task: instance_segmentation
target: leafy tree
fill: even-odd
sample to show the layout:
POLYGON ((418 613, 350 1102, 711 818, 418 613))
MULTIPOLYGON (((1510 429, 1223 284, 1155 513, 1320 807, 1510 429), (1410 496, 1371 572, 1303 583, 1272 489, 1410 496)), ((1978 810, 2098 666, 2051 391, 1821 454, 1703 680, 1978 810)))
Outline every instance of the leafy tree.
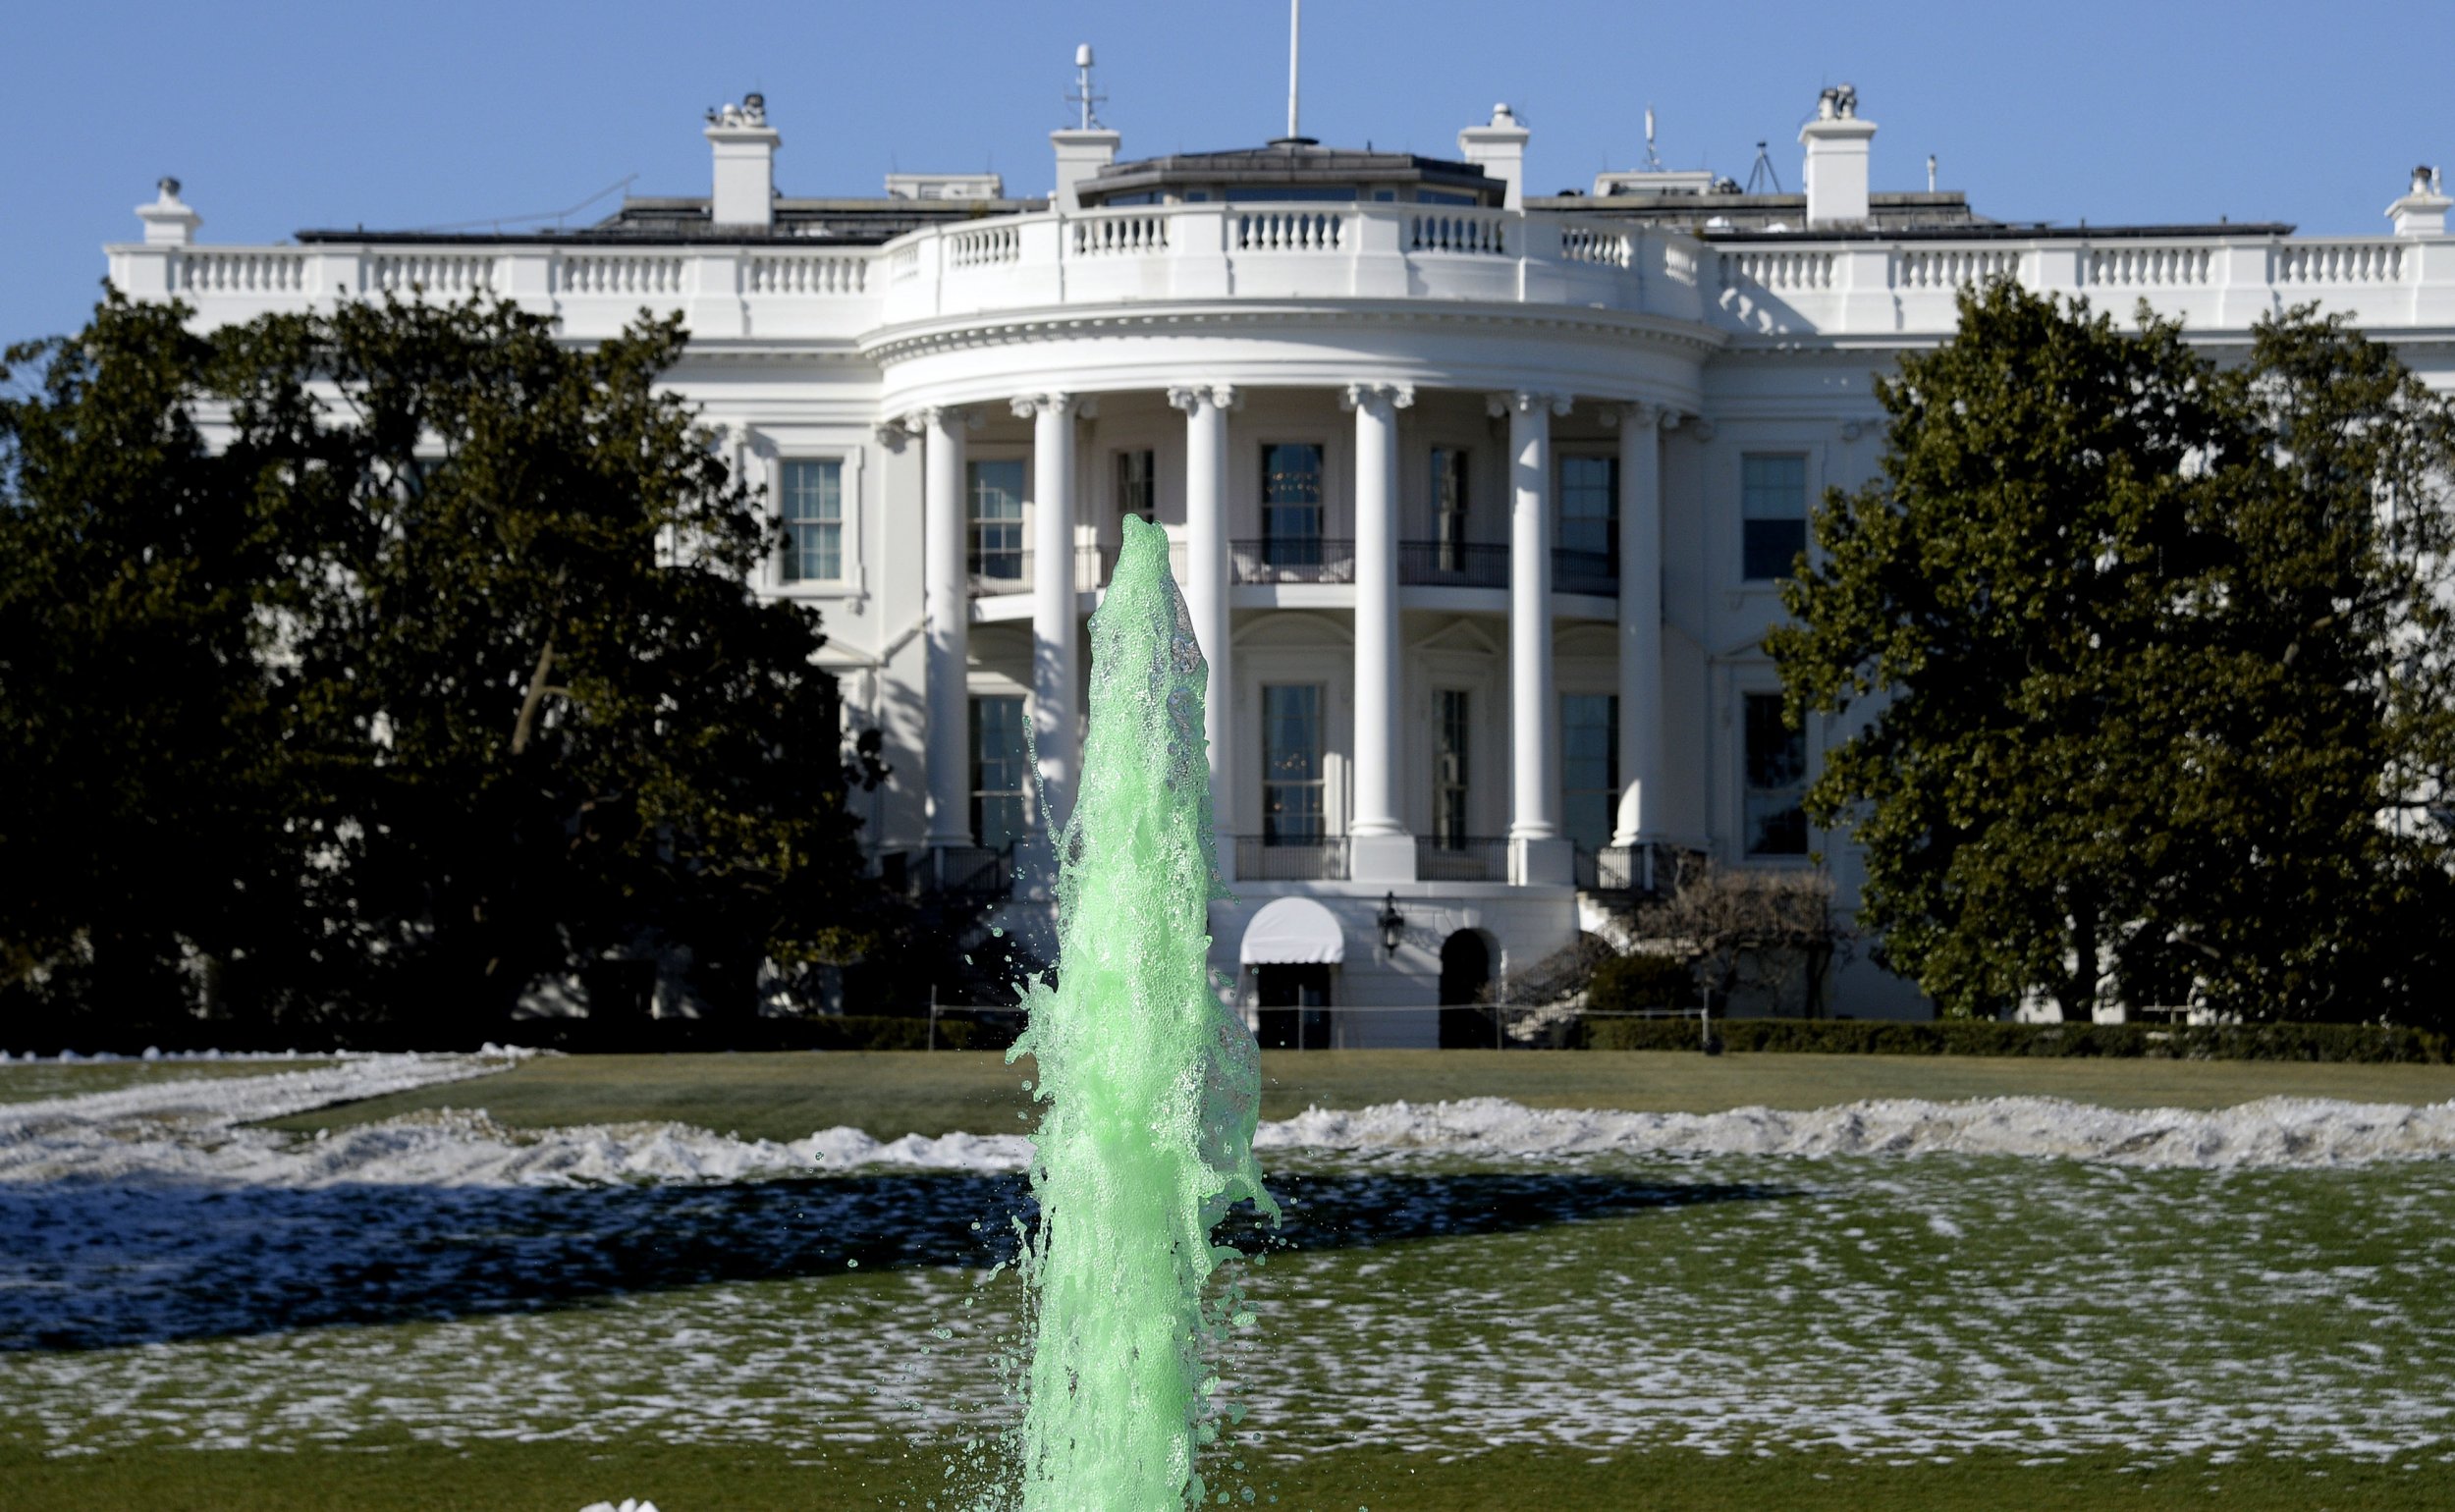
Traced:
MULTIPOLYGON (((732 478, 687 405, 658 383, 684 344, 678 321, 648 322, 586 350, 558 341, 551 321, 501 303, 449 306, 389 301, 179 337, 176 313, 106 305, 95 330, 131 321, 179 355, 180 383, 160 380, 129 400, 125 429, 178 440, 153 470, 106 490, 71 468, 15 468, 20 515, 56 533, 109 515, 87 578, 51 582, 56 608, 31 612, 65 636, 118 563, 186 552, 162 504, 214 482, 254 532, 215 612, 234 626, 196 655, 245 672, 177 688, 89 689, 148 722, 165 690, 250 722, 220 743, 194 745, 198 781, 254 773, 253 837, 289 906, 204 947, 225 963, 232 997, 268 1010, 405 1012, 447 1034, 493 1023, 535 982, 622 956, 682 958, 708 1000, 746 1009, 759 962, 854 954, 877 920, 846 799, 833 683, 812 662, 821 640, 814 612, 755 598, 745 585, 774 539, 750 493, 732 478), (213 405, 215 446, 197 441, 194 406, 213 405)), ((125 901, 106 888, 28 942, 29 960, 125 901)), ((89 470, 111 467, 112 437, 94 428, 62 445, 89 470)), ((203 845, 193 864, 206 875, 228 862, 203 845)), ((184 578, 164 600, 196 614, 184 578)))
POLYGON ((2245 362, 2222 369, 2143 308, 2136 331, 2000 283, 1963 297, 1959 336, 1878 385, 1892 424, 1881 479, 1855 494, 1830 493, 1817 520, 1824 555, 1784 587, 1793 621, 1770 637, 1797 720, 1811 710, 1855 717, 1807 799, 1820 824, 1850 823, 1867 856, 1861 922, 1882 937, 1879 954, 1958 1013, 1986 1013, 2036 996, 2082 1019, 2103 1000, 2171 1001, 2185 995, 2246 1016, 2351 1016, 2419 1010, 2426 964, 2446 941, 2447 815, 2427 805, 2447 776, 2446 609, 2448 413, 2386 351, 2304 310, 2261 325, 2245 362), (2419 931, 2380 938, 2390 918, 2419 931))

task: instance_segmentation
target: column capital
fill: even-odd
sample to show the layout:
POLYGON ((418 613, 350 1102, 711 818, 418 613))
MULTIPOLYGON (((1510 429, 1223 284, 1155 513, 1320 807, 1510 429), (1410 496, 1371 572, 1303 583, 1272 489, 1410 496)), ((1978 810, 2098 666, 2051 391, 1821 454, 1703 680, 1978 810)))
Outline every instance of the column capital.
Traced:
POLYGON ((1220 410, 1231 412, 1241 407, 1241 393, 1231 384, 1172 386, 1167 392, 1168 402, 1172 406, 1190 414, 1206 404, 1220 410))
POLYGON ((881 422, 874 426, 874 438, 885 449, 891 452, 900 452, 913 433, 908 427, 905 419, 900 418, 881 422))
POLYGON ((1566 416, 1573 406, 1573 397, 1566 394, 1519 390, 1487 395, 1487 412, 1497 418, 1513 413, 1531 415, 1548 410, 1551 415, 1566 416))
POLYGON ((1415 390, 1411 384, 1388 384, 1354 383, 1345 386, 1340 395, 1340 407, 1350 410, 1367 407, 1394 410, 1411 406, 1415 401, 1415 390))
POLYGON ((1084 402, 1072 394, 1060 392, 1013 396, 1009 401, 1011 411, 1016 417, 1029 419, 1036 417, 1044 410, 1062 417, 1076 411, 1084 402))
POLYGON ((902 418, 903 426, 913 434, 924 434, 930 429, 940 427, 969 431, 981 429, 986 420, 976 407, 955 405, 921 406, 909 411, 902 418))

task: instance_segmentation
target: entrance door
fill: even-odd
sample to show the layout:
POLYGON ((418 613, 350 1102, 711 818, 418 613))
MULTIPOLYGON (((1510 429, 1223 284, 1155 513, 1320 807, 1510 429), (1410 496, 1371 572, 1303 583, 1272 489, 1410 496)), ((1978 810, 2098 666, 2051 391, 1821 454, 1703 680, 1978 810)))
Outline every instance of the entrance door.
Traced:
POLYGON ((1327 1049, 1330 1043, 1330 966, 1326 964, 1265 964, 1256 966, 1259 1028, 1257 1039, 1262 1049, 1327 1049))
POLYGON ((1440 986, 1440 1046, 1444 1049, 1492 1049, 1498 1044, 1495 1018, 1487 1008, 1475 1006, 1486 999, 1491 981, 1490 950, 1480 930, 1461 930, 1448 937, 1442 946, 1440 986))

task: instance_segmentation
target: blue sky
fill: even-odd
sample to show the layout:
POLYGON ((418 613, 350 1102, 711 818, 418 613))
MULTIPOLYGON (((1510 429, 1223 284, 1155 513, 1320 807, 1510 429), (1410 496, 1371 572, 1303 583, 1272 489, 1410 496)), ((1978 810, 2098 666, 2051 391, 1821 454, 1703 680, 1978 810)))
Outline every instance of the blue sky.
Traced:
MULTIPOLYGON (((151 4, 6 0, 0 25, 0 343, 75 327, 96 297, 102 243, 137 235, 132 211, 164 173, 184 179, 208 242, 274 242, 304 226, 420 227, 559 209, 634 173, 638 193, 705 193, 710 163, 697 130, 704 107, 760 87, 785 137, 777 175, 786 193, 877 193, 885 172, 999 169, 1013 192, 1045 192, 1075 42, 1092 40, 1126 155, 1257 144, 1284 124, 1285 0, 1216 0, 1203 6, 1117 0, 801 0, 794 4, 539 0, 151 4)), ((2316 233, 2374 234, 2415 162, 2455 162, 2445 4, 2340 1, 2321 6, 2067 0, 2062 4, 1640 4, 1595 0, 1389 4, 1315 0, 1306 7, 1305 131, 1328 141, 1453 155, 1455 131, 1507 99, 1531 126, 1530 186, 1546 192, 1641 160, 1643 109, 1656 107, 1664 161, 1745 177, 1761 137, 1787 187, 1798 187, 1796 130, 1825 82, 1853 81, 1873 122, 1876 188, 1920 189, 1929 152, 1983 214, 2046 221, 2284 220, 2316 233)))

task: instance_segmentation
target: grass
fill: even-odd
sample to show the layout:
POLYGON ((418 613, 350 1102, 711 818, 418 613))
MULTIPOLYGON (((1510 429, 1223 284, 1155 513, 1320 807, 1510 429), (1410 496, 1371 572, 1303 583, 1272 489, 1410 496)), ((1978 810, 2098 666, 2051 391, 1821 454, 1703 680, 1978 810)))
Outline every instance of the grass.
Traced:
POLYGON ((127 1087, 191 1079, 273 1074, 309 1069, 328 1064, 330 1060, 305 1058, 286 1060, 218 1061, 176 1061, 36 1062, 0 1065, 0 1104, 20 1103, 120 1090, 127 1087))
MULTIPOLYGON (((1619 1457, 1598 1465, 1572 1454, 1507 1450, 1450 1463, 1370 1449, 1329 1449, 1273 1478, 1284 1512, 1343 1512, 1356 1507, 1443 1512, 1539 1506, 1550 1512, 1737 1512, 1812 1507, 1821 1512, 2090 1511, 2111 1505, 2154 1511, 2220 1507, 2248 1512, 2413 1512, 2445 1506, 2443 1484, 2429 1473, 2329 1459, 2255 1459, 2218 1465, 2191 1460, 2143 1474, 2107 1458, 2030 1468, 2003 1454, 1981 1454, 1946 1465, 1882 1466, 1828 1456, 1728 1459, 1676 1451, 1619 1457)), ((922 1504, 934 1494, 949 1508, 931 1455, 883 1464, 847 1456, 811 1456, 752 1445, 682 1446, 644 1441, 602 1445, 491 1443, 455 1451, 420 1445, 363 1454, 165 1450, 61 1460, 0 1448, 0 1508, 23 1512, 119 1507, 158 1512, 570 1512, 590 1502, 641 1495, 668 1512, 834 1512, 922 1504)))
MULTIPOLYGON (((1534 1106, 1707 1112, 1748 1106, 1803 1109, 1881 1098, 1961 1099, 2013 1095, 2050 1096, 2112 1107, 2216 1107, 2277 1095, 2419 1104, 2455 1098, 2455 1066, 1788 1054, 1709 1057, 1677 1053, 1449 1052, 1265 1052, 1263 1116, 1284 1118, 1307 1107, 1495 1096, 1534 1106)), ((300 1131, 362 1123, 425 1108, 482 1107, 504 1124, 520 1127, 665 1119, 754 1138, 789 1140, 842 1124, 876 1135, 1014 1132, 1031 1065, 1008 1066, 997 1053, 940 1052, 546 1056, 476 1084, 446 1085, 314 1111, 274 1125, 300 1131)))

